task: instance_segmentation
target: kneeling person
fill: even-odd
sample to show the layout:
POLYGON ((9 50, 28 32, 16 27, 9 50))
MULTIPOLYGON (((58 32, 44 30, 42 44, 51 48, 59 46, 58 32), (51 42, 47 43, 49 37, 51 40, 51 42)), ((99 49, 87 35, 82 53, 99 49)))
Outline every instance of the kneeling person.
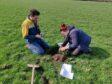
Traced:
POLYGON ((71 52, 73 56, 74 55, 77 55, 81 53, 81 52, 85 53, 89 53, 90 51, 89 46, 91 41, 91 37, 86 34, 86 33, 81 30, 77 29, 73 26, 69 26, 65 24, 62 24, 60 28, 60 31, 62 35, 63 35, 65 39, 62 45, 59 49, 59 51, 66 51, 67 50, 71 52))
POLYGON ((41 31, 40 30, 38 24, 38 17, 40 14, 40 12, 39 11, 35 9, 31 9, 29 14, 27 18, 22 24, 22 34, 24 39, 26 39, 28 46, 26 46, 30 49, 31 49, 32 52, 40 54, 44 54, 45 50, 49 48, 48 44, 42 39, 41 31))

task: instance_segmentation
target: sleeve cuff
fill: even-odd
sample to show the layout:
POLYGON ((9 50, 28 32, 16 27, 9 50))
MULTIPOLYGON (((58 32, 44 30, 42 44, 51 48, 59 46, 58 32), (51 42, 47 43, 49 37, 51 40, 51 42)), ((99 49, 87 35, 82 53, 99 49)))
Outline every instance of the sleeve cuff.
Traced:
POLYGON ((70 48, 68 44, 66 47, 68 50, 70 48))

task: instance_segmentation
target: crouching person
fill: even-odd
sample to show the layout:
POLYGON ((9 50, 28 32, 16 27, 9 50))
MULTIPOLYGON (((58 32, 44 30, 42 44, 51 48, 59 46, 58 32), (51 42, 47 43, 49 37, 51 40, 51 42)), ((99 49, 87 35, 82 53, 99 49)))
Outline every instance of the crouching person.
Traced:
POLYGON ((62 35, 63 35, 65 39, 62 45, 59 49, 59 51, 64 51, 68 50, 72 55, 79 55, 81 53, 89 53, 90 51, 89 44, 90 46, 91 41, 91 37, 86 34, 86 33, 81 30, 77 29, 73 26, 69 26, 65 24, 62 24, 60 28, 60 31, 62 35))
POLYGON ((45 50, 49 48, 48 44, 42 39, 41 31, 40 30, 38 24, 38 18, 40 14, 40 12, 39 11, 35 9, 31 9, 27 18, 26 19, 22 24, 22 33, 23 37, 26 41, 27 45, 27 49, 28 47, 33 53, 44 54, 45 50))

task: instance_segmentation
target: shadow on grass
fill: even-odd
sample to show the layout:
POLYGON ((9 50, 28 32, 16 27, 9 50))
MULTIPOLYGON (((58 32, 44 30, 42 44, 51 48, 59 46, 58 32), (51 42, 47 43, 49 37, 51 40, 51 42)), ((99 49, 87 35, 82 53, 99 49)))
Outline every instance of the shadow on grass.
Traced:
POLYGON ((81 57, 82 58, 94 59, 95 58, 100 59, 104 59, 108 58, 110 54, 104 49, 97 47, 91 47, 92 51, 91 53, 86 55, 87 54, 82 54, 81 57))
MULTIPOLYGON (((100 59, 104 59, 108 58, 110 54, 108 53, 109 52, 104 49, 97 47, 91 47, 92 51, 91 53, 87 54, 82 54, 77 56, 73 56, 70 54, 67 55, 68 59, 70 57, 76 57, 77 58, 78 57, 90 59, 97 59, 95 58, 100 59)), ((57 54, 58 53, 58 49, 59 49, 58 45, 53 45, 55 46, 51 46, 49 50, 48 49, 47 54, 52 55, 57 54)))
POLYGON ((46 52, 46 54, 53 55, 58 53, 58 50, 59 48, 57 44, 53 45, 55 46, 50 46, 50 47, 46 52))
POLYGON ((40 68, 34 69, 41 75, 43 75, 44 71, 43 67, 38 67, 40 68))

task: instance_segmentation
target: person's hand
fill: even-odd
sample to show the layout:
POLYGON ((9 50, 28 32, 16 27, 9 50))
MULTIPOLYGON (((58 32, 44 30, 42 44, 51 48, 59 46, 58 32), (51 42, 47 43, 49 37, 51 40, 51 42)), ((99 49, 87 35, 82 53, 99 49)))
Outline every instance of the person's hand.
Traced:
POLYGON ((38 34, 35 36, 38 38, 42 38, 42 36, 38 34))
POLYGON ((44 34, 44 33, 40 33, 40 34, 43 38, 44 34))
POLYGON ((68 48, 64 47, 60 47, 59 50, 59 51, 63 51, 62 52, 66 50, 68 48))

